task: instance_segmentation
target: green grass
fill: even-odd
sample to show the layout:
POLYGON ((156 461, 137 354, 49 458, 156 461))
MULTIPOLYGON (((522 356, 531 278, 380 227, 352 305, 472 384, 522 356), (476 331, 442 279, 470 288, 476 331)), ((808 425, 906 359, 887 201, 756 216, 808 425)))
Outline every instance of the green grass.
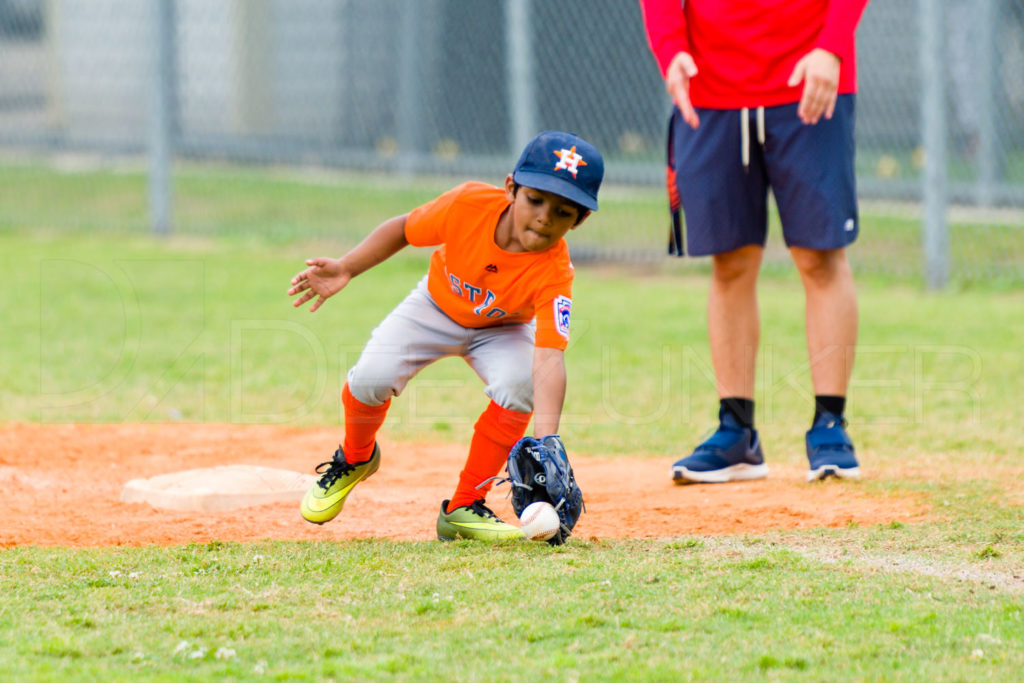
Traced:
MULTIPOLYGON (((201 546, 71 551, 57 547, 0 550, 0 676, 6 680, 384 679, 921 680, 1010 680, 1024 664, 1024 516, 1021 512, 1019 378, 1024 375, 1024 293, 1007 281, 977 279, 940 294, 924 292, 914 274, 858 268, 862 329, 850 400, 851 429, 865 468, 903 472, 858 485, 875 496, 915 494, 934 511, 929 523, 768 532, 758 535, 608 542, 574 538, 567 547, 382 542, 215 544, 201 546)), ((0 413, 5 421, 72 422, 196 421, 312 425, 339 423, 341 382, 375 324, 409 291, 426 269, 426 253, 409 250, 359 279, 315 315, 291 308, 286 283, 308 255, 340 253, 377 221, 433 194, 432 184, 400 189, 392 180, 347 186, 223 170, 195 170, 178 181, 186 230, 164 241, 145 235, 143 185, 133 173, 61 173, 37 168, 0 166, 0 260, 3 343, 0 349, 0 413)), ((573 452, 623 459, 649 454, 672 459, 712 426, 716 404, 705 330, 706 265, 668 260, 641 268, 578 267, 563 436, 573 452)), ((798 464, 810 414, 800 286, 791 269, 773 264, 760 282, 763 329, 757 398, 759 422, 772 462, 798 464)), ((384 428, 391 438, 465 442, 485 400, 477 377, 459 360, 446 360, 424 371, 394 404, 384 428)), ((646 194, 634 206, 625 192, 611 194, 606 215, 621 221, 653 210, 646 194)), ((864 225, 910 240, 910 220, 864 214, 864 225)))
MULTIPOLYGON (((354 244, 383 219, 407 211, 466 178, 405 178, 377 174, 289 172, 247 167, 181 164, 174 175, 174 229, 177 235, 236 240, 242 244, 354 244)), ((147 234, 146 177, 137 166, 125 165, 96 169, 94 164, 56 166, 30 161, 0 161, 0 184, 5 196, 18 199, 0 204, 0 232, 14 230, 46 231, 55 234, 147 234)), ((582 257, 610 257, 647 263, 664 253, 670 220, 663 189, 609 186, 602 189, 601 208, 571 237, 574 248, 582 257)), ((983 215, 977 218, 949 222, 951 285, 957 288, 1020 285, 1024 280, 1024 238, 1019 217, 992 223, 983 215)), ((875 208, 863 206, 862 231, 850 257, 858 271, 916 284, 923 281, 924 261, 920 219, 904 208, 875 208)), ((772 215, 766 269, 787 271, 790 267, 776 216, 772 215)), ((500 185, 503 177, 479 178, 500 185)))
MULTIPOLYGON (((0 410, 9 420, 110 422, 183 420, 246 423, 328 424, 340 421, 339 394, 345 375, 374 327, 426 271, 425 253, 404 253, 357 280, 316 314, 293 308, 285 289, 306 256, 335 252, 217 240, 32 236, 20 232, 0 234, 0 265, 10 277, 0 296, 7 332, 0 369, 0 410)), ((861 326, 858 358, 851 393, 851 418, 862 432, 861 447, 882 452, 915 447, 925 433, 970 459, 1014 452, 1016 378, 1024 371, 1017 341, 1024 337, 1021 293, 973 289, 937 295, 864 277, 860 284, 861 326), (964 440, 963 423, 974 425, 976 433, 964 440)), ((569 388, 562 431, 576 449, 600 455, 632 450, 669 454, 707 429, 714 416, 715 397, 705 326, 706 278, 692 275, 687 266, 670 262, 661 273, 640 275, 619 269, 580 268, 576 284, 572 345, 568 353, 569 388)), ((800 285, 791 273, 764 277, 761 292, 763 326, 758 399, 759 422, 769 438, 799 443, 810 401, 800 285)), ((408 389, 414 399, 398 400, 389 415, 389 428, 397 438, 455 437, 466 432, 485 402, 477 376, 460 360, 447 360, 430 367, 408 389)))
POLYGON ((881 574, 844 563, 827 564, 755 541, 713 542, 577 542, 556 551, 542 545, 483 546, 465 542, 451 544, 360 541, 325 544, 232 544, 65 553, 26 548, 0 553, 0 587, 9 598, 0 617, 1 670, 7 679, 250 679, 261 675, 276 680, 540 680, 735 680, 741 678, 968 680, 1010 680, 1023 664, 1024 606, 997 592, 912 574, 881 574))
MULTIPOLYGON (((886 146, 882 148, 859 148, 857 154, 856 173, 860 178, 877 177, 885 179, 906 179, 919 180, 924 171, 925 157, 923 148, 917 147, 897 148, 886 146)), ((951 182, 973 182, 977 179, 979 160, 971 153, 955 146, 947 151, 948 166, 946 171, 951 182)), ((1011 184, 1019 183, 1024 177, 1024 154, 1019 149, 1003 148, 997 153, 1001 179, 1011 184)))

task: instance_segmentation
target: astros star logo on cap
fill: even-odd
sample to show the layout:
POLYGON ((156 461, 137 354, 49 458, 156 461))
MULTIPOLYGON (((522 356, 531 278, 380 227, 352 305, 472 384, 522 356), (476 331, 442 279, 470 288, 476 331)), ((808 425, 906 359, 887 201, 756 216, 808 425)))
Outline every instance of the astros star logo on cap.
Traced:
POLYGON ((578 167, 587 165, 582 156, 576 152, 576 147, 574 144, 569 150, 564 149, 556 150, 552 153, 559 157, 560 161, 555 165, 554 170, 567 169, 575 179, 577 175, 578 167))

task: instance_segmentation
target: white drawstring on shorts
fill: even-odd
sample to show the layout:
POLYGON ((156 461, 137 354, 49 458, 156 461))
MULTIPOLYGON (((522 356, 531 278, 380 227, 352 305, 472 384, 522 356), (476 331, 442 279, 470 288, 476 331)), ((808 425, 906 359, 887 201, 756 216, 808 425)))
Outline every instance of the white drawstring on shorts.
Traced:
MULTIPOLYGON (((748 120, 749 116, 749 108, 743 107, 741 111, 741 161, 745 171, 749 170, 750 150, 749 152, 750 141, 748 120)), ((765 143, 765 112, 763 106, 758 106, 756 110, 757 140, 759 144, 763 147, 765 143)))

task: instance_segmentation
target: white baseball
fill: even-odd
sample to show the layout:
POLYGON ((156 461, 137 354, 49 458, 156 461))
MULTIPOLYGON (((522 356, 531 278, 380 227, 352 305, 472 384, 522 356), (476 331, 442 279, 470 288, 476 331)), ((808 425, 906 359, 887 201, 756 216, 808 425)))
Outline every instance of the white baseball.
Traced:
POLYGON ((558 531, 560 527, 560 520, 554 507, 549 502, 534 502, 526 507, 520 517, 522 531, 529 540, 545 541, 553 537, 558 531))

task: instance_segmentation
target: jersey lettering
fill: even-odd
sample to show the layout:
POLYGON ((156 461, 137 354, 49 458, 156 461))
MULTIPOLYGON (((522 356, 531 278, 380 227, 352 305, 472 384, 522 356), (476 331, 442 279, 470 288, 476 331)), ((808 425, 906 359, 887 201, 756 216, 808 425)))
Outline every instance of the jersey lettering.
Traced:
POLYGON ((489 308, 496 300, 496 295, 489 289, 484 289, 467 282, 462 282, 455 274, 447 273, 452 292, 463 298, 468 298, 471 303, 477 303, 482 293, 484 300, 473 309, 474 314, 491 319, 498 319, 506 316, 507 312, 499 308, 489 308))
POLYGON ((484 302, 479 306, 474 309, 474 313, 478 315, 484 315, 483 310, 487 308, 496 298, 492 291, 488 289, 486 292, 486 297, 484 302))

